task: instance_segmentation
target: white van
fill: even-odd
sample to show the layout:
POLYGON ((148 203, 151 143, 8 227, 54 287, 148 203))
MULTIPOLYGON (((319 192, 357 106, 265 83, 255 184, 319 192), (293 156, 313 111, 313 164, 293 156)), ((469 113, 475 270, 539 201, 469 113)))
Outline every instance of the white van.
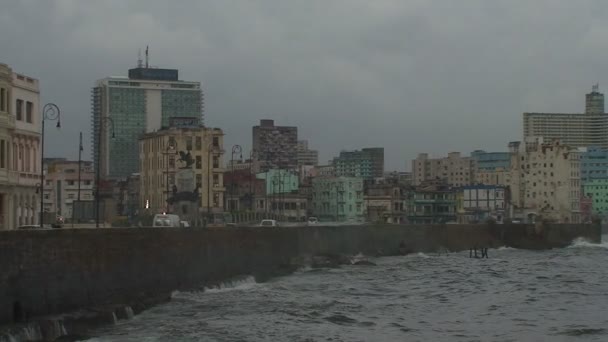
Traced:
POLYGON ((180 218, 178 215, 170 214, 158 214, 154 216, 153 223, 153 227, 180 227, 181 225, 180 218))

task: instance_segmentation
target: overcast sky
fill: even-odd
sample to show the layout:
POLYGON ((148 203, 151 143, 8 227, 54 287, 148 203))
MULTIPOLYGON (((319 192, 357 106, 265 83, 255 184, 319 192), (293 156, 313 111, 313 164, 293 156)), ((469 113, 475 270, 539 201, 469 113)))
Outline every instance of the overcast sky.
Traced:
POLYGON ((262 118, 274 119, 278 125, 298 125, 300 139, 308 139, 310 147, 318 149, 323 163, 343 149, 384 146, 387 170, 404 170, 419 151, 442 157, 450 151, 505 150, 508 142, 521 139, 523 111, 583 112, 585 95, 597 81, 602 91, 608 87, 604 77, 608 58, 608 1, 561 0, 533 1, 325 0, 275 1, 127 0, 0 0, 0 60, 19 72, 41 79, 42 101, 55 103, 62 108, 63 126, 60 132, 48 128, 46 156, 77 157, 78 131, 85 132, 87 158, 90 151, 90 89, 96 80, 110 75, 126 75, 128 69, 136 65, 138 49, 150 45, 151 65, 179 69, 181 79, 204 83, 206 124, 225 129, 227 151, 232 144, 241 144, 247 152, 251 144, 251 128, 262 118))

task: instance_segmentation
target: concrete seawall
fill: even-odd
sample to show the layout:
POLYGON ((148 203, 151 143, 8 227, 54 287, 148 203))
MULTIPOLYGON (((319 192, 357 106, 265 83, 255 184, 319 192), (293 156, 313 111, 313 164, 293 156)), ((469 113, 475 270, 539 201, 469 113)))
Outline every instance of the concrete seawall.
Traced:
POLYGON ((156 228, 66 229, 47 231, 0 231, 0 324, 7 324, 28 317, 66 312, 83 308, 120 303, 131 305, 150 297, 167 294, 176 289, 190 289, 242 275, 269 276, 291 271, 296 258, 307 255, 342 254, 399 255, 399 244, 403 240, 411 252, 428 252, 443 248, 455 251, 467 249, 474 246, 496 247, 505 245, 520 248, 540 249, 567 246, 575 237, 583 237, 595 242, 601 240, 601 227, 597 225, 557 225, 537 227, 529 225, 459 225, 413 226, 376 225, 372 226, 301 227, 297 228, 235 228, 208 230, 200 229, 156 228))

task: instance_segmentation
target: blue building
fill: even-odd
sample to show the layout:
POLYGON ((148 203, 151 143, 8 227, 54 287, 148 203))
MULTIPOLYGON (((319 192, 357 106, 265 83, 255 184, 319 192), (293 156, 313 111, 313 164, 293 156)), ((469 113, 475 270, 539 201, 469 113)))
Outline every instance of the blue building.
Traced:
POLYGON ((597 147, 589 147, 586 152, 582 152, 580 161, 581 169, 581 180, 583 184, 591 180, 596 179, 601 179, 608 178, 608 149, 601 148, 597 147))
POLYGON ((486 152, 482 150, 477 150, 471 153, 471 157, 475 160, 477 166, 476 169, 479 170, 484 171, 507 170, 510 168, 511 154, 508 152, 486 152))

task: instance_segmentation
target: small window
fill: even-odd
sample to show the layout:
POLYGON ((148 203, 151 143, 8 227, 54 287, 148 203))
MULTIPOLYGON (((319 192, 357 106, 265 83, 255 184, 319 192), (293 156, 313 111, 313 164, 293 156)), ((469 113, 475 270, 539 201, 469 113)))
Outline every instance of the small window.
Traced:
POLYGON ((22 121, 23 119, 23 100, 19 99, 17 99, 16 102, 16 111, 15 113, 17 122, 18 121, 22 121))
POLYGON ((28 101, 27 103, 26 101, 26 122, 29 123, 33 123, 33 103, 28 101))

